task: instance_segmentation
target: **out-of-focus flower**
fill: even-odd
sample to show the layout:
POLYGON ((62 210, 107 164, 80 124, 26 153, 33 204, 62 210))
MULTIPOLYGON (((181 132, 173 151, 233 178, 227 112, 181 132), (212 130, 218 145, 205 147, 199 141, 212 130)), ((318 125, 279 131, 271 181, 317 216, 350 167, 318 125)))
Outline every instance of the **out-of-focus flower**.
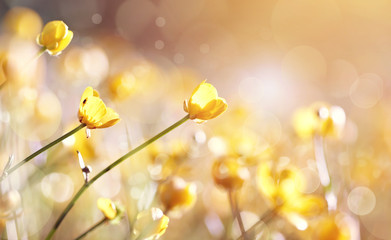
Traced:
POLYGON ((259 188, 263 194, 269 201, 274 209, 283 215, 287 217, 287 219, 293 222, 297 221, 300 222, 301 216, 314 216, 320 214, 326 207, 326 201, 321 197, 314 195, 306 195, 300 192, 300 190, 305 183, 304 178, 296 168, 292 167, 286 167, 283 169, 276 169, 276 171, 272 170, 272 163, 265 163, 259 166, 257 174, 257 183, 259 188))
POLYGON ((21 202, 21 198, 19 193, 15 190, 10 190, 12 191, 9 191, 0 195, 0 218, 8 218, 16 209, 20 207, 21 202))
POLYGON ((203 81, 193 92, 189 100, 184 100, 184 108, 185 112, 189 113, 190 119, 195 120, 198 122, 202 122, 211 119, 215 118, 225 112, 227 108, 227 104, 224 98, 218 97, 218 93, 214 86, 210 84, 203 81))
POLYGON ((58 55, 68 46, 71 41, 73 37, 73 32, 69 30, 67 25, 63 21, 55 20, 57 21, 52 21, 46 24, 43 29, 41 33, 37 37, 37 43, 42 46, 46 50, 47 50, 50 55, 58 55))
POLYGON ((86 124, 87 128, 91 129, 100 128, 106 128, 114 125, 120 120, 119 116, 115 111, 110 108, 106 107, 102 100, 100 98, 98 92, 91 87, 87 87, 84 92, 81 99, 78 113, 79 121, 82 123, 86 124))
POLYGON ((12 34, 25 39, 34 39, 40 31, 42 27, 42 20, 36 12, 31 9, 22 7, 15 7, 8 11, 5 16, 3 22, 4 27, 6 31, 12 34))
POLYGON ((153 208, 140 212, 137 216, 136 221, 134 225, 134 234, 137 235, 139 239, 147 239, 154 240, 160 238, 165 232, 168 226, 169 218, 165 215, 163 213, 159 208, 153 208))
POLYGON ((344 127, 346 120, 345 112, 341 107, 337 106, 331 106, 326 103, 317 102, 312 105, 308 108, 301 108, 294 114, 293 119, 293 125, 298 135, 302 138, 310 138, 315 135, 324 136, 339 137, 344 127))
POLYGON ((131 72, 125 71, 112 76, 109 80, 110 84, 109 86, 110 91, 114 98, 119 100, 123 100, 127 98, 133 94, 136 89, 136 77, 131 72))
POLYGON ((115 205, 110 199, 106 198, 99 198, 97 201, 97 205, 99 210, 103 213, 106 218, 111 220, 115 218, 117 215, 118 214, 117 209, 115 205))
POLYGON ((187 183, 181 178, 175 176, 160 185, 159 192, 160 199, 165 208, 165 211, 175 210, 181 208, 189 208, 193 206, 195 202, 197 197, 196 192, 196 187, 194 183, 187 183))
POLYGON ((315 226, 313 234, 312 239, 325 240, 347 240, 351 239, 351 235, 350 232, 349 227, 345 221, 337 215, 336 216, 335 214, 324 217, 315 224, 315 226))
POLYGON ((218 160, 213 164, 212 171, 213 178, 215 183, 220 186, 230 191, 241 188, 243 184, 249 177, 249 173, 247 169, 239 164, 235 159, 227 157, 218 160))
POLYGON ((7 79, 7 54, 4 52, 0 52, 0 85, 2 85, 7 79))

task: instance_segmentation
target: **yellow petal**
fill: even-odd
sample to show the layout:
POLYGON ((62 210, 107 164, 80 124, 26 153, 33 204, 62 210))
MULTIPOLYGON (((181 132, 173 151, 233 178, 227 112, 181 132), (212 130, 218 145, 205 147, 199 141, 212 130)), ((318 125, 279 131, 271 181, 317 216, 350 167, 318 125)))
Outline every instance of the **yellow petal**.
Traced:
POLYGON ((111 220, 115 218, 117 214, 117 212, 116 208, 114 204, 110 199, 104 198, 99 198, 97 202, 98 209, 102 211, 102 212, 105 216, 107 218, 111 220))
POLYGON ((82 107, 80 107, 79 112, 79 118, 80 122, 86 124, 88 128, 93 129, 100 126, 101 125, 100 120, 105 116, 107 112, 106 107, 102 100, 97 97, 91 96, 86 98, 84 102, 82 102, 82 107))
POLYGON ((291 198, 289 202, 286 203, 286 207, 291 211, 305 216, 314 216, 319 215, 322 211, 326 209, 327 205, 325 200, 322 198, 318 196, 312 195, 301 195, 300 197, 292 198, 294 199, 291 198))
POLYGON ((39 39, 39 44, 45 46, 51 45, 53 42, 57 42, 63 39, 66 35, 68 31, 68 28, 66 24, 62 21, 61 21, 55 20, 57 21, 52 21, 47 23, 42 31, 41 35, 39 39))
POLYGON ((48 46, 49 53, 52 55, 57 55, 61 53, 61 51, 62 51, 68 46, 71 41, 73 37, 73 33, 72 31, 68 31, 68 33, 65 38, 58 42, 58 44, 56 48, 52 49, 51 50, 48 46))
POLYGON ((112 109, 110 108, 106 108, 107 111, 105 116, 100 120, 101 125, 99 126, 96 127, 98 128, 106 128, 114 125, 120 121, 119 115, 112 109))
POLYGON ((204 81, 194 90, 189 102, 189 105, 193 105, 193 104, 197 105, 201 108, 203 108, 212 100, 216 99, 217 97, 217 91, 214 87, 214 86, 204 81))

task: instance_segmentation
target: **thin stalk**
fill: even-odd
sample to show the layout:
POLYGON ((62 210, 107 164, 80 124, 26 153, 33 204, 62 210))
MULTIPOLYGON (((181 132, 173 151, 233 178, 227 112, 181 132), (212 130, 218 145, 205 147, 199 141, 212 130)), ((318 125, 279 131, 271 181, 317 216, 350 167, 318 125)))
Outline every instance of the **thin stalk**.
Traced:
MULTIPOLYGON (((263 223, 263 224, 267 224, 270 220, 272 220, 274 216, 277 212, 277 208, 275 208, 267 211, 262 215, 259 221, 258 221, 246 231, 245 232, 245 233, 250 235, 250 236, 255 234, 248 234, 250 233, 254 231, 255 231, 258 226, 259 225, 263 223)), ((236 240, 240 240, 244 236, 243 234, 236 240)))
POLYGON ((334 193, 332 187, 332 183, 327 163, 325 154, 324 145, 324 138, 321 136, 317 135, 315 136, 314 137, 314 148, 315 158, 318 170, 319 178, 324 190, 325 196, 325 198, 328 204, 328 209, 331 210, 335 210, 337 206, 337 198, 334 193))
POLYGON ((122 162, 133 155, 157 140, 176 128, 185 122, 189 119, 189 115, 186 116, 161 132, 140 145, 121 157, 100 172, 95 176, 88 182, 83 185, 72 199, 64 210, 59 217, 51 230, 45 239, 47 240, 51 239, 61 223, 67 214, 71 209, 76 202, 84 192, 91 185, 103 175, 122 162))
POLYGON ((24 164, 31 160, 38 155, 43 152, 60 142, 77 132, 85 127, 86 125, 82 123, 83 124, 81 124, 69 132, 65 134, 57 139, 38 150, 29 156, 27 157, 16 165, 8 170, 5 175, 9 174, 13 172, 24 164))
POLYGON ((228 196, 230 205, 234 219, 236 218, 237 219, 241 234, 241 239, 246 240, 246 237, 244 225, 241 217, 240 212, 238 208, 237 200, 232 190, 229 190, 228 192, 228 196))
POLYGON ((82 234, 76 238, 74 239, 77 240, 84 238, 86 235, 94 230, 107 221, 108 221, 108 218, 104 217, 104 218, 95 224, 82 234))

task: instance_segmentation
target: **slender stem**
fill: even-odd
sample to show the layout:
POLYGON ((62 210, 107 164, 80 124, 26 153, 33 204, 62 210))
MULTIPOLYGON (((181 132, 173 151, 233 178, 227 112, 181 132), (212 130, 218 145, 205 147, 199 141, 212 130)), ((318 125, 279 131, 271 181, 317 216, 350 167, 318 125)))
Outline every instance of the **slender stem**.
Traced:
POLYGON ((337 198, 334 193, 332 187, 332 183, 327 163, 326 158, 324 147, 324 138, 321 136, 317 135, 315 136, 314 137, 314 148, 315 158, 318 170, 320 181, 323 187, 325 195, 325 198, 328 204, 328 209, 331 210, 335 210, 337 207, 337 198))
POLYGON ((43 152, 60 142, 77 132, 86 126, 84 123, 81 124, 69 132, 65 134, 57 139, 38 150, 29 156, 27 157, 16 165, 8 170, 6 175, 11 173, 13 172, 21 166, 31 160, 38 155, 43 152))
POLYGON ((103 175, 122 162, 133 155, 168 133, 185 122, 189 119, 189 115, 186 116, 161 132, 143 143, 118 159, 100 172, 95 176, 88 182, 83 185, 69 203, 60 216, 46 238, 46 240, 51 239, 59 226, 67 214, 86 189, 91 185, 103 175))
POLYGON ((241 233, 241 239, 247 240, 246 239, 246 237, 244 225, 241 217, 237 202, 236 200, 237 200, 232 190, 230 190, 228 191, 228 195, 230 206, 232 211, 233 217, 237 219, 238 223, 241 233))
POLYGON ((107 221, 108 221, 108 218, 104 217, 104 218, 95 224, 82 234, 76 238, 74 239, 77 240, 84 238, 86 235, 94 230, 107 221))
MULTIPOLYGON (((267 224, 270 220, 272 220, 274 216, 277 212, 277 209, 279 208, 274 208, 265 212, 261 217, 259 221, 258 221, 245 232, 247 234, 252 232, 255 231, 258 226, 259 225, 263 223, 263 224, 267 224)), ((243 236, 243 233, 242 235, 236 240, 240 240, 243 236)), ((251 233, 250 235, 252 235, 251 233)))

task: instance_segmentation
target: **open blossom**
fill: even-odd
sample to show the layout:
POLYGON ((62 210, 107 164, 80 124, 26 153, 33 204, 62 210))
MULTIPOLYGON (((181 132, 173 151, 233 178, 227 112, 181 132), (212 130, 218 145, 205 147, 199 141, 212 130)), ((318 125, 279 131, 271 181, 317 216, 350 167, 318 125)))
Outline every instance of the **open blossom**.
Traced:
POLYGON ((55 20, 57 21, 52 21, 46 24, 43 29, 41 33, 37 37, 37 43, 42 46, 46 50, 47 50, 50 55, 58 55, 68 46, 71 41, 73 37, 73 32, 69 30, 67 25, 63 21, 55 20))
POLYGON ((84 92, 81 99, 78 113, 78 117, 80 122, 86 124, 87 128, 91 129, 100 128, 106 128, 114 125, 120 120, 119 116, 113 109, 106 107, 102 100, 100 98, 98 92, 91 87, 87 87, 84 92))
POLYGON ((189 100, 185 100, 184 104, 184 108, 185 112, 189 113, 190 119, 200 122, 215 118, 225 112, 227 108, 227 104, 224 98, 218 97, 217 91, 214 86, 210 84, 203 81, 193 92, 189 100))

